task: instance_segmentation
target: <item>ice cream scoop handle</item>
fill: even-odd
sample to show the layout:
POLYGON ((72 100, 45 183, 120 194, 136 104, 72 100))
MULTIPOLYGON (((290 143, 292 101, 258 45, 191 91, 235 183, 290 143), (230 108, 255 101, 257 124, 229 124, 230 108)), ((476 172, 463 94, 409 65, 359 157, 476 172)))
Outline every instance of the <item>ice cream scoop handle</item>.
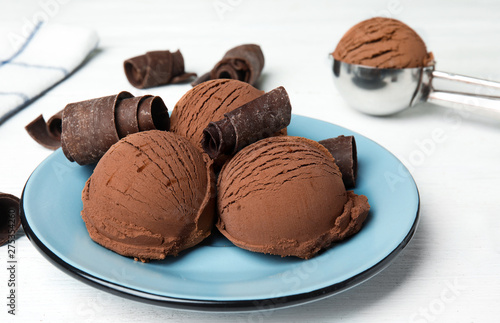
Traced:
POLYGON ((430 102, 454 108, 474 109, 493 112, 500 116, 500 95, 484 95, 478 93, 499 93, 500 87, 500 83, 466 76, 443 72, 434 70, 432 73, 432 80, 440 79, 468 85, 473 87, 474 92, 443 91, 435 89, 432 85, 427 98, 427 102, 430 102))
POLYGON ((432 73, 432 79, 442 79, 452 81, 469 84, 470 85, 475 85, 479 87, 485 87, 500 90, 500 83, 498 82, 491 81, 472 77, 461 75, 434 70, 432 73))
POLYGON ((493 112, 499 116, 500 116, 500 97, 492 97, 473 95, 460 93, 456 92, 436 91, 431 91, 428 97, 427 101, 433 103, 453 108, 473 110, 481 110, 491 112, 493 112))

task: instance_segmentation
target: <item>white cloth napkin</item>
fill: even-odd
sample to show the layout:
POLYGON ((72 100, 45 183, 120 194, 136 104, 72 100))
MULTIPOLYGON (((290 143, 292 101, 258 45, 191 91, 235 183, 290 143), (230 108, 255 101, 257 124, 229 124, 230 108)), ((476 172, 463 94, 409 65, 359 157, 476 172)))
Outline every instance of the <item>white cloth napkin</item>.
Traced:
MULTIPOLYGON (((80 27, 48 23, 39 23, 28 36, 23 39, 16 45, 17 49, 4 57, 0 57, 0 124, 67 76, 78 67, 97 46, 98 42, 98 36, 94 31, 80 27)), ((0 44, 0 46, 8 46, 12 48, 15 44, 0 44)))

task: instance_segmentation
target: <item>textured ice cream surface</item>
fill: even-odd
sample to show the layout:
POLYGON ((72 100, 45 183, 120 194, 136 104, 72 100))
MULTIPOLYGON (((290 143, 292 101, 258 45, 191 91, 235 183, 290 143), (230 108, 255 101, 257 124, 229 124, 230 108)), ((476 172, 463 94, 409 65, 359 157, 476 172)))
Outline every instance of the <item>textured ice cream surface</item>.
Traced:
POLYGON ((321 250, 330 246, 333 242, 342 240, 359 231, 368 214, 369 205, 366 197, 346 191, 342 180, 342 176, 331 154, 322 146, 316 142, 305 138, 280 136, 264 139, 244 148, 223 166, 218 179, 218 189, 217 206, 219 214, 217 225, 220 232, 236 245, 247 250, 285 256, 294 256, 309 259, 321 250))
POLYGON ((171 131, 187 138, 195 145, 201 149, 201 141, 203 137, 203 130, 207 127, 210 122, 214 122, 224 118, 224 114, 229 112, 255 99, 264 94, 264 92, 257 89, 247 83, 238 80, 222 79, 218 79, 202 83, 189 90, 178 102, 172 112, 171 119, 171 131))
POLYGON ((215 179, 210 158, 202 153, 185 138, 169 132, 154 130, 129 135, 112 146, 99 162, 87 182, 82 193, 83 209, 81 214, 91 238, 96 242, 122 255, 144 260, 162 259, 169 255, 175 255, 182 250, 194 246, 210 234, 214 222, 215 206, 215 179))
POLYGON ((418 34, 411 28, 397 19, 377 17, 360 22, 347 31, 338 44, 333 54, 334 59, 347 63, 380 68, 403 68, 422 67, 427 66, 433 63, 433 58, 432 53, 428 53, 424 42, 418 34))

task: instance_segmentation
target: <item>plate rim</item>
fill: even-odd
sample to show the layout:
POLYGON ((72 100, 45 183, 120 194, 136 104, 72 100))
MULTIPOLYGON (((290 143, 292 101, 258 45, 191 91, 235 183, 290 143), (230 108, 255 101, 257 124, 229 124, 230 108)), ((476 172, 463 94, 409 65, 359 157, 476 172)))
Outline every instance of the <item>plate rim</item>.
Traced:
MULTIPOLYGON (((26 188, 33 174, 40 165, 40 163, 28 178, 24 186, 20 201, 20 214, 23 230, 28 238, 39 252, 51 263, 60 270, 72 277, 86 284, 103 291, 132 300, 154 305, 194 311, 229 312, 248 312, 279 309, 309 303, 343 292, 364 282, 375 276, 389 266, 397 257, 402 250, 406 247, 413 237, 420 221, 420 194, 412 174, 408 171, 409 175, 415 186, 417 204, 417 208, 413 224, 404 238, 388 255, 372 266, 359 273, 340 282, 307 292, 277 297, 249 300, 213 300, 180 298, 155 294, 113 283, 90 274, 67 263, 53 252, 39 239, 31 228, 26 217, 24 209, 24 196, 26 188)), ((362 136, 381 147, 401 162, 394 154, 370 138, 349 129, 324 120, 298 115, 293 115, 300 117, 328 123, 362 136)))

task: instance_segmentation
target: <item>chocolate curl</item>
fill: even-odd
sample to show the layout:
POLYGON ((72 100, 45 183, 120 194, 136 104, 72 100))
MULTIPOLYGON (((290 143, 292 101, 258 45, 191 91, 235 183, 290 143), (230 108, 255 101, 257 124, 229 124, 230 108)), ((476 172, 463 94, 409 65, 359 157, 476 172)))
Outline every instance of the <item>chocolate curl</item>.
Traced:
POLYGON ((134 87, 142 89, 167 84, 173 84, 182 82, 197 75, 194 73, 185 73, 184 68, 184 58, 179 50, 173 53, 167 50, 168 51, 150 51, 143 55, 127 59, 124 63, 124 68, 126 76, 129 81, 134 87))
POLYGON ((327 148, 334 158, 342 174, 343 181, 346 188, 351 188, 355 186, 357 173, 357 151, 354 136, 344 136, 342 135, 335 138, 332 138, 319 141, 320 144, 327 148))
POLYGON ((111 146, 119 140, 115 119, 115 108, 120 100, 133 97, 129 92, 121 92, 115 95, 68 104, 63 111, 62 128, 62 148, 65 155, 70 161, 75 161, 81 165, 91 164, 97 162, 111 146))
POLYGON ((1 246, 8 242, 18 230, 21 224, 19 212, 19 199, 15 196, 8 194, 0 192, 0 246, 1 246))
POLYGON ((254 85, 257 81, 261 73, 264 66, 264 56, 260 46, 253 44, 245 44, 233 48, 226 52, 221 61, 216 64, 210 72, 203 75, 190 84, 194 86, 206 81, 213 79, 233 79, 242 81, 254 85))
POLYGON ((148 95, 134 98, 129 92, 120 92, 119 94, 75 103, 68 104, 63 111, 62 126, 62 148, 65 155, 70 161, 75 161, 81 165, 96 163, 112 145, 125 136, 136 132, 156 129, 161 130, 168 130, 170 122, 167 108, 160 97, 148 95))
POLYGON ((140 131, 155 130, 169 130, 170 125, 170 121, 169 117, 168 110, 163 101, 160 97, 156 96, 148 96, 141 100, 137 113, 139 129, 140 131))
POLYGON ((119 138, 122 138, 129 134, 139 132, 138 117, 138 108, 140 103, 146 98, 150 96, 148 95, 141 97, 136 97, 124 99, 119 101, 116 107, 115 113, 116 123, 116 128, 119 138))
POLYGON ((62 117, 62 110, 54 115, 46 122, 42 115, 39 116, 27 125, 25 128, 29 135, 37 142, 44 147, 53 150, 58 149, 61 145, 62 117))
POLYGON ((116 124, 118 135, 120 139, 130 134, 141 131, 154 130, 168 130, 170 125, 170 121, 167 108, 161 98, 157 96, 147 95, 144 96, 124 99, 118 102, 116 109, 116 124))
POLYGON ((214 122, 210 122, 203 132, 202 147, 212 159, 217 159, 221 154, 231 155, 248 145, 261 139, 271 136, 280 130, 288 126, 291 120, 291 106, 287 92, 283 87, 279 87, 267 93, 224 115, 224 119, 214 122))

